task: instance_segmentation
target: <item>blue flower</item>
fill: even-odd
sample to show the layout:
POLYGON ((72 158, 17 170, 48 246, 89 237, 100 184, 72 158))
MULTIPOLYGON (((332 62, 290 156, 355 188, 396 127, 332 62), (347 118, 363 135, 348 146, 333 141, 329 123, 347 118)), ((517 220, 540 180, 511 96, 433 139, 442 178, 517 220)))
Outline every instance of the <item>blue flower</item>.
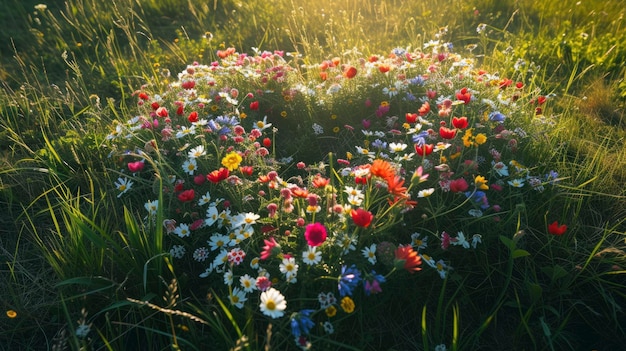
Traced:
POLYGON ((342 267, 341 275, 339 279, 338 289, 341 297, 348 295, 352 295, 353 289, 357 286, 361 279, 360 275, 360 271, 353 264, 350 268, 344 265, 342 267))
POLYGON ((426 131, 421 131, 421 132, 412 136, 412 142, 421 146, 425 144, 426 144, 426 137, 428 136, 428 132, 426 131))
POLYGON ((310 329, 316 324, 311 320, 310 315, 315 311, 311 309, 306 309, 296 313, 292 314, 290 322, 291 328, 292 333, 297 340, 301 335, 305 335, 309 334, 310 329))
POLYGON ((502 123, 506 118, 506 116, 500 112, 498 111, 494 111, 489 114, 489 120, 502 123))

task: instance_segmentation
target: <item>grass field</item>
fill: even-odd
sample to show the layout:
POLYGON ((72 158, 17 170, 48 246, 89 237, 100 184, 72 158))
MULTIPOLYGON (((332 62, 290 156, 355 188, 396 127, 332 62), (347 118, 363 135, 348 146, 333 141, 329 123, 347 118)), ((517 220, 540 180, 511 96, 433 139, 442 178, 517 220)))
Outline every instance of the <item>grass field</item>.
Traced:
POLYGON ((0 350, 137 350, 188 349, 245 350, 617 350, 626 339, 624 307, 626 300, 626 155, 625 151, 626 32, 621 2, 456 1, 360 0, 317 1, 75 0, 49 2, 10 0, 0 3, 0 18, 6 27, 0 34, 0 225, 1 289, 0 350))

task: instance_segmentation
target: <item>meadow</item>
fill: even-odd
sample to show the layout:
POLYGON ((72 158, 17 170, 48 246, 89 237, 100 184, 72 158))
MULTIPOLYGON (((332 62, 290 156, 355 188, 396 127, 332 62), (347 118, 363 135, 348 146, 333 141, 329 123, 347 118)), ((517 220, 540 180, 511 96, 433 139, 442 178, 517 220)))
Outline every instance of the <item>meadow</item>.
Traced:
POLYGON ((0 34, 0 231, 1 349, 14 350, 565 350, 618 350, 626 339, 624 306, 626 302, 626 155, 625 151, 626 32, 621 1, 590 2, 566 0, 557 2, 471 0, 465 1, 354 0, 322 1, 74 0, 48 2, 8 0, 0 4, 0 17, 6 28, 0 34))

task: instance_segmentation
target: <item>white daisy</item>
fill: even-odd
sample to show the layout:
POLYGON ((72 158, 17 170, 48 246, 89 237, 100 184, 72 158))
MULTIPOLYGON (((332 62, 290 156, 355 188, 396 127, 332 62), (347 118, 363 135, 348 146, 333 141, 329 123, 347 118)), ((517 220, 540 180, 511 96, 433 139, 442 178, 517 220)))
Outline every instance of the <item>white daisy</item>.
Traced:
POLYGON ((263 292, 260 297, 261 301, 260 305, 260 309, 262 313, 272 318, 278 318, 284 316, 284 310, 286 309, 287 303, 283 295, 277 290, 273 288, 269 288, 269 289, 263 292))

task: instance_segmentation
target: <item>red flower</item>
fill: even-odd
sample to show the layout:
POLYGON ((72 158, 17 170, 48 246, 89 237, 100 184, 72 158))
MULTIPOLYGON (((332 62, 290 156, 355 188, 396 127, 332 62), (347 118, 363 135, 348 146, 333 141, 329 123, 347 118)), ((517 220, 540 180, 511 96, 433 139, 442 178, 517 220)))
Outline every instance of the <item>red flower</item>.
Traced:
POLYGON ((392 178, 395 176, 395 171, 390 163, 381 159, 377 159, 372 162, 370 169, 370 173, 375 176, 385 179, 392 178))
POLYGON ((386 179, 387 184, 388 192, 393 195, 402 198, 408 198, 408 194, 406 193, 407 189, 407 188, 403 186, 405 181, 402 177, 398 176, 394 176, 386 179))
POLYGON ((259 103, 258 101, 255 101, 251 102, 249 106, 251 110, 258 110, 259 108, 259 103))
POLYGON ((202 174, 197 174, 199 175, 194 176, 193 180, 196 185, 202 185, 206 181, 206 177, 202 174))
POLYGON ((271 145, 271 139, 266 137, 267 138, 264 138, 262 142, 265 147, 269 148, 271 145))
POLYGON ((134 173, 137 172, 141 171, 144 167, 144 162, 140 161, 135 161, 137 162, 131 162, 127 164, 129 170, 134 173))
POLYGON ((251 166, 240 166, 239 169, 243 174, 247 176, 251 176, 253 172, 253 167, 251 166))
POLYGON ((441 128, 440 126, 439 132, 440 136, 445 139, 452 139, 454 138, 456 134, 456 130, 455 129, 451 129, 442 126, 441 128))
POLYGON ((195 81, 193 80, 184 80, 181 85, 183 89, 188 90, 190 90, 194 88, 195 86, 195 81))
POLYGON ((380 64, 378 68, 381 73, 385 73, 389 71, 391 68, 389 64, 380 64))
POLYGON ((469 103, 471 99, 471 94, 468 90, 467 88, 463 88, 458 92, 457 92, 456 96, 458 100, 464 101, 465 104, 469 104, 469 103))
POLYGON ((182 105, 178 106, 176 113, 178 115, 183 115, 184 111, 184 107, 185 106, 182 105))
POLYGON ((414 113, 406 113, 405 116, 406 122, 409 123, 416 123, 417 121, 418 115, 414 113))
POLYGON ((421 258, 415 250, 409 245, 404 246, 400 245, 395 251, 395 257, 394 264, 396 268, 403 268, 411 273, 422 270, 420 266, 422 262, 421 258))
POLYGON ((164 107, 158 107, 156 110, 156 112, 157 116, 162 117, 168 117, 168 110, 164 107))
POLYGON ((183 191, 177 195, 178 199, 182 202, 188 202, 193 201, 195 197, 195 193, 193 189, 191 189, 183 191))
POLYGON ((450 191, 455 192, 463 192, 467 191, 468 187, 468 185, 467 181, 463 178, 459 178, 454 180, 450 182, 449 187, 450 191))
POLYGON ((189 122, 193 123, 198 121, 198 113, 195 111, 194 111, 189 114, 188 119, 189 122))
POLYGON ((210 173, 207 175, 207 179, 213 183, 218 183, 223 180, 229 177, 229 170, 226 168, 222 167, 218 170, 215 170, 210 173))
POLYGON ((468 122, 467 117, 462 117, 458 118, 453 116, 452 123, 455 128, 462 129, 464 129, 468 127, 468 122))
POLYGON ((354 222, 357 226, 366 228, 370 225, 373 219, 373 214, 370 212, 361 208, 356 209, 358 210, 352 210, 351 212, 351 216, 354 222))
POLYGON ((343 74, 344 76, 349 79, 353 78, 357 73, 357 69, 355 67, 351 66, 348 66, 344 69, 343 74))
POLYGON ((139 93, 139 98, 142 100, 148 100, 149 98, 149 97, 146 93, 142 92, 143 93, 139 93))
POLYGON ((327 237, 327 233, 326 229, 322 223, 316 222, 306 226, 304 236, 307 241, 308 245, 313 247, 322 245, 321 244, 325 241, 327 237))
POLYGON ((432 153, 434 146, 431 144, 425 144, 421 146, 416 144, 415 147, 416 153, 421 156, 426 156, 432 153))
POLYGON ((567 225, 563 224, 559 225, 560 224, 556 221, 555 221, 548 226, 548 232, 553 235, 560 236, 564 234, 567 229, 567 225))

